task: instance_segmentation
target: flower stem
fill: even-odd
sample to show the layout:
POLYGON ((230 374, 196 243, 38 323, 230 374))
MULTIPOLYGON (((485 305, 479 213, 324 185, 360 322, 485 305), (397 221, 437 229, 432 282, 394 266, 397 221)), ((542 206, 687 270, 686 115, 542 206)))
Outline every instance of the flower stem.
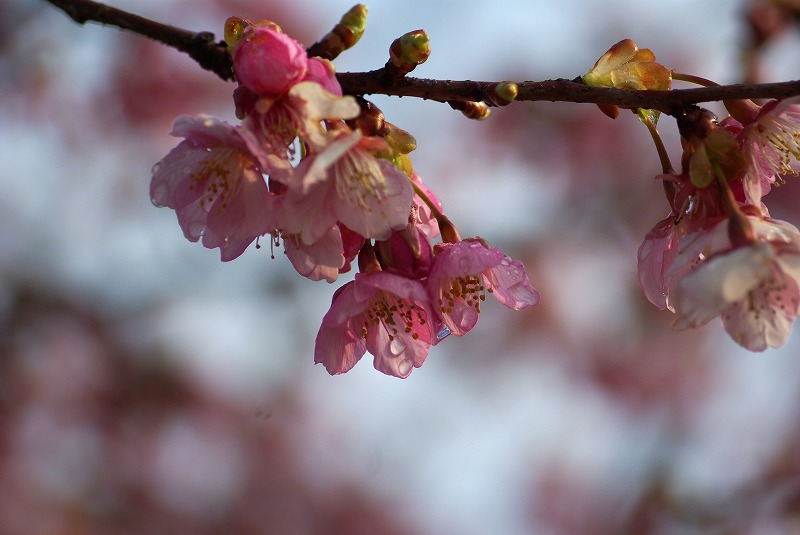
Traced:
POLYGON ((686 82, 691 83, 705 87, 716 87, 721 85, 708 79, 694 75, 676 72, 672 72, 672 79, 686 82))
POLYGON ((662 139, 651 116, 640 108, 637 111, 638 116, 646 126, 656 147, 664 174, 670 174, 675 173, 662 139))

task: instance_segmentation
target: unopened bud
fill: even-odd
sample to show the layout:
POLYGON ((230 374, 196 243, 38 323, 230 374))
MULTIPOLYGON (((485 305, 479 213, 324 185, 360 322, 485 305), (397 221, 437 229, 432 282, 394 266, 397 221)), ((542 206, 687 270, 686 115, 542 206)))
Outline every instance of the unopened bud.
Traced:
POLYGON ((624 39, 610 48, 581 79, 585 84, 591 86, 635 90, 666 90, 671 88, 672 75, 670 70, 655 61, 655 56, 650 49, 639 49, 635 42, 629 39, 624 39))
POLYGON ((517 84, 512 82, 499 82, 489 85, 484 93, 484 97, 487 102, 496 106, 504 106, 509 104, 516 99, 519 90, 517 84))
POLYGON ((490 110, 487 104, 483 102, 468 101, 462 100, 452 100, 447 102, 453 110, 461 111, 464 116, 470 119, 479 120, 483 120, 489 117, 490 113, 490 110))
POLYGON ((404 76, 413 70, 416 66, 425 62, 428 58, 431 51, 430 49, 429 38, 424 30, 416 30, 407 33, 392 42, 389 49, 390 57, 386 64, 386 69, 391 76, 398 77, 404 76))
POLYGON ((347 121, 347 124, 352 128, 357 128, 366 136, 384 136, 387 132, 384 115, 380 109, 371 102, 361 97, 357 97, 357 101, 361 109, 360 114, 354 119, 347 121))
MULTIPOLYGON (((630 39, 624 39, 610 48, 581 79, 585 85, 597 87, 607 87, 631 90, 670 90, 672 79, 672 72, 662 65, 656 62, 655 56, 650 49, 639 49, 635 42, 630 39)), ((619 110, 617 106, 597 104, 604 114, 613 119, 618 116, 619 110)))
POLYGON ((231 53, 236 44, 240 41, 246 28, 252 26, 267 27, 271 28, 277 32, 282 33, 282 30, 278 24, 268 20, 261 20, 255 23, 248 19, 237 17, 229 17, 226 21, 224 27, 224 40, 227 44, 228 52, 231 53))
POLYGON ((339 56, 339 54, 355 45, 361 39, 366 27, 367 7, 362 4, 357 4, 348 11, 334 27, 334 28, 319 41, 307 49, 310 57, 316 56, 325 59, 332 60, 339 56))
POLYGON ((238 17, 230 17, 225 21, 224 28, 224 40, 227 45, 229 54, 241 38, 245 28, 253 25, 252 21, 238 17))
POLYGON ((447 217, 440 213, 436 218, 438 223, 443 243, 456 243, 461 241, 459 233, 454 225, 447 217))
POLYGON ((358 261, 359 271, 363 273, 368 273, 381 271, 381 267, 373 247, 370 242, 366 242, 359 251, 358 256, 358 261))
POLYGON ((340 30, 334 29, 340 36, 348 49, 356 44, 362 36, 366 28, 366 22, 368 11, 367 7, 362 4, 357 4, 350 9, 342 18, 337 26, 340 30))

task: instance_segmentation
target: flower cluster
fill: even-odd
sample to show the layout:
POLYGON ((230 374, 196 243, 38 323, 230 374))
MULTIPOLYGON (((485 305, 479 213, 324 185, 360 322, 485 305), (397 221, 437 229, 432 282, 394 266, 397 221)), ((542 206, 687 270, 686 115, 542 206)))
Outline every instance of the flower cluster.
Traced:
MULTIPOLYGON (((177 118, 171 134, 185 139, 153 168, 150 193, 153 204, 173 208, 186 238, 220 250, 222 261, 234 260, 263 235, 283 250, 298 273, 310 279, 332 282, 358 257, 359 273, 336 292, 317 336, 314 360, 333 374, 346 372, 369 350, 379 371, 402 378, 424 362, 430 347, 449 334, 464 335, 476 324, 484 296, 491 292, 503 305, 516 310, 539 303, 539 293, 531 287, 522 265, 479 238, 461 240, 435 196, 413 171, 407 154, 416 147, 412 136, 387 122, 370 102, 343 95, 330 60, 309 56, 305 48, 269 21, 256 23, 232 17, 226 24, 226 40, 239 85, 233 94, 239 125, 232 125, 206 116, 177 118), (442 227, 442 243, 431 245, 442 227)), ((344 48, 356 42, 364 26, 355 7, 337 27, 338 37, 322 41, 344 48)), ((408 45, 419 48, 427 45, 418 34, 408 45)))
MULTIPOLYGON (((655 127, 659 114, 651 110, 635 110, 650 130, 662 160, 663 172, 660 176, 671 210, 667 217, 655 225, 646 236, 638 251, 638 279, 646 298, 658 308, 676 313, 674 329, 698 328, 719 315, 726 330, 739 345, 758 352, 784 344, 800 311, 800 232, 790 224, 770 218, 762 199, 785 174, 798 174, 800 164, 800 100, 793 99, 757 105, 749 101, 724 102, 730 115, 720 122, 710 111, 695 106, 675 112, 683 146, 680 174, 674 171, 655 127)), ((587 85, 641 90, 670 89, 673 78, 708 85, 717 85, 699 77, 676 73, 655 62, 655 55, 626 38, 607 51, 581 79, 587 85)), ((599 106, 611 118, 618 116, 617 106, 599 106)))
POLYGON ((708 110, 696 108, 677 117, 684 147, 680 174, 667 169, 660 175, 671 209, 670 214, 648 233, 638 252, 639 283, 648 300, 658 307, 676 313, 674 329, 698 328, 719 315, 726 331, 737 343, 750 350, 759 351, 785 344, 800 309, 800 231, 788 223, 772 219, 762 199, 785 174, 798 174, 800 153, 800 102, 788 100, 768 102, 762 106, 740 101, 725 103, 731 115, 719 122, 708 110))

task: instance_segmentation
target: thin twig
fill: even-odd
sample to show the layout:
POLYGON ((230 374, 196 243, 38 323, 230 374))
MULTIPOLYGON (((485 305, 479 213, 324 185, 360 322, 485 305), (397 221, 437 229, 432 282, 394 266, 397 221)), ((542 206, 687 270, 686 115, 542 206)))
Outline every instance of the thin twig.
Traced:
MULTIPOLYGON (((636 91, 586 86, 572 81, 560 79, 544 81, 527 81, 519 83, 518 101, 547 101, 614 105, 626 108, 642 108, 658 110, 667 113, 674 113, 688 105, 713 101, 744 99, 783 99, 800 95, 800 81, 760 84, 734 85, 663 91, 636 91)), ((233 79, 232 64, 224 43, 215 41, 214 34, 209 32, 193 32, 160 23, 90 0, 46 0, 63 11, 74 20, 81 24, 92 21, 141 34, 188 54, 204 68, 213 72, 224 80, 233 79)), ((377 94, 415 97, 440 101, 465 100, 484 101, 484 91, 494 82, 439 80, 408 77, 399 79, 388 77, 382 68, 373 71, 360 73, 339 73, 337 77, 345 94, 358 95, 377 94)))

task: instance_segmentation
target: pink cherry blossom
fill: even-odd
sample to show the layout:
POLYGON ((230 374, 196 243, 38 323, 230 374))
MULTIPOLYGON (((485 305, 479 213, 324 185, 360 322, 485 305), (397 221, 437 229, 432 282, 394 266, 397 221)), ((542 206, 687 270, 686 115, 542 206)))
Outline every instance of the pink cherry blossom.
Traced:
POLYGON ((277 223, 278 203, 271 194, 261 173, 264 157, 253 140, 241 129, 205 116, 194 119, 183 115, 175 121, 172 134, 186 138, 153 167, 150 192, 153 205, 170 207, 176 210, 178 220, 186 238, 196 242, 202 237, 202 244, 208 248, 220 248, 222 261, 228 261, 237 257, 258 237, 272 231, 277 223))
POLYGON ((646 236, 638 251, 638 279, 640 287, 648 300, 662 310, 674 310, 669 301, 669 290, 666 279, 666 274, 674 259, 677 255, 680 232, 675 222, 676 217, 673 215, 656 224, 646 236))
POLYGON ((243 112, 247 112, 241 127, 252 132, 264 147, 269 156, 267 171, 271 177, 285 182, 292 173, 291 158, 293 154, 293 142, 298 137, 313 151, 322 150, 329 142, 330 135, 321 122, 351 119, 359 115, 360 107, 352 96, 341 97, 327 91, 318 83, 310 81, 304 81, 294 85, 287 93, 276 98, 268 97, 260 98, 251 104, 246 92, 242 92, 237 103, 243 112))
POLYGON ((745 125, 740 136, 747 159, 757 175, 770 175, 797 174, 800 169, 800 99, 794 98, 782 101, 771 101, 762 106, 756 118, 752 123, 745 125))
POLYGON ((433 339, 431 328, 428 297, 422 283, 394 274, 382 272, 357 273, 354 281, 348 283, 336 292, 330 309, 323 319, 315 344, 315 363, 322 363, 330 374, 341 374, 351 369, 368 350, 374 357, 374 367, 383 373, 402 378, 407 377, 415 367, 421 367, 427 355, 433 339))
POLYGON ((481 305, 486 293, 490 293, 503 305, 516 311, 540 303, 540 293, 531 286, 522 263, 507 256, 499 249, 488 245, 478 237, 455 243, 443 243, 436 246, 432 269, 426 281, 443 323, 451 333, 460 336, 465 334, 476 325, 481 305))
POLYGON ((364 137, 357 131, 349 134, 342 134, 321 152, 307 157, 297 167, 290 183, 286 203, 285 231, 292 234, 299 234, 304 242, 308 244, 315 242, 334 224, 341 223, 362 236, 382 240, 387 239, 393 230, 398 230, 407 227, 413 193, 413 189, 406 174, 387 161, 373 156, 372 151, 387 149, 382 139, 364 137))
POLYGON ((298 273, 303 276, 316 281, 324 279, 330 283, 335 281, 345 264, 344 249, 340 227, 333 225, 324 236, 312 244, 308 245, 303 243, 297 235, 284 236, 284 249, 288 258, 298 273))
POLYGON ((753 351, 762 351, 768 347, 778 347, 784 344, 799 311, 800 293, 800 232, 790 224, 781 221, 748 217, 758 240, 752 244, 734 248, 720 236, 727 236, 727 222, 722 222, 695 243, 692 250, 702 249, 706 258, 678 280, 675 286, 676 329, 694 328, 703 325, 720 314, 724 328, 738 344, 753 351))
POLYGON ((308 58, 304 48, 292 38, 270 26, 248 26, 244 30, 241 38, 233 49, 232 56, 236 76, 240 83, 259 95, 278 95, 286 92, 306 75, 308 58))

